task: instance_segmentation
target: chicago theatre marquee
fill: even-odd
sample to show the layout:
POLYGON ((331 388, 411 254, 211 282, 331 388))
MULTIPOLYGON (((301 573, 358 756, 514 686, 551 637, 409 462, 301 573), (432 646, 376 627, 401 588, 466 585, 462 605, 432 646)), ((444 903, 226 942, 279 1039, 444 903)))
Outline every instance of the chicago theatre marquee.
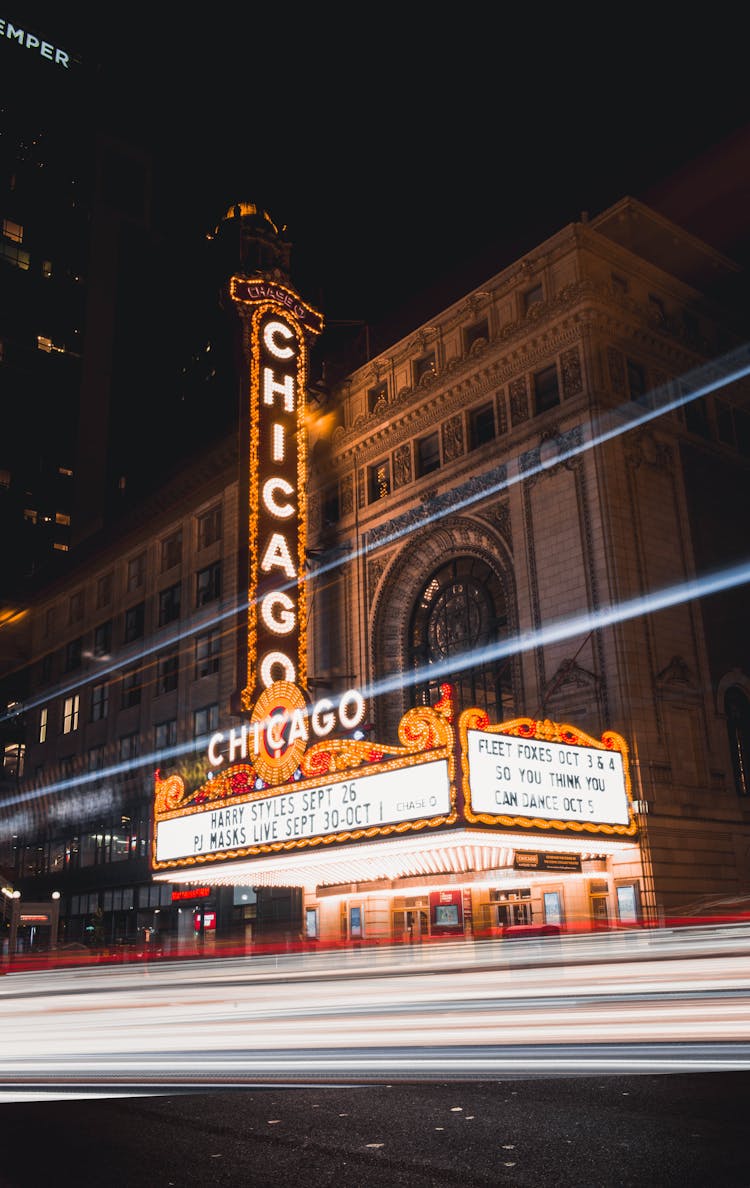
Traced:
POLYGON ((409 709, 398 722, 398 742, 382 743, 360 728, 369 718, 366 693, 356 687, 318 700, 308 692, 306 559, 307 491, 306 387, 310 344, 323 328, 322 318, 285 282, 233 276, 228 289, 243 330, 246 410, 241 550, 247 559, 247 606, 238 649, 241 691, 205 748, 202 774, 192 784, 177 774, 155 780, 152 876, 173 885, 228 885, 302 888, 304 935, 325 940, 483 935, 506 926, 541 924, 588 926, 611 918, 630 922, 642 918, 644 874, 632 796, 628 745, 612 731, 597 740, 572 725, 524 717, 493 723, 480 706, 457 711, 448 682, 434 705, 409 709))

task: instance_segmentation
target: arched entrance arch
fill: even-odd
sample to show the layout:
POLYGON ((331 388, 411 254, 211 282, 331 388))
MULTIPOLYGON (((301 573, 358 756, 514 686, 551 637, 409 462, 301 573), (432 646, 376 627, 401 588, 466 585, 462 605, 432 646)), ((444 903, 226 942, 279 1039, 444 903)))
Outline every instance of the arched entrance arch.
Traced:
POLYGON ((514 656, 497 655, 493 645, 513 635, 517 620, 515 589, 511 562, 505 542, 484 525, 468 519, 458 518, 410 538, 383 572, 370 619, 375 690, 384 685, 386 691, 376 698, 375 715, 378 737, 394 737, 400 717, 413 705, 435 703, 441 682, 450 681, 457 693, 457 709, 479 704, 495 721, 514 714, 520 702, 520 666, 514 656))

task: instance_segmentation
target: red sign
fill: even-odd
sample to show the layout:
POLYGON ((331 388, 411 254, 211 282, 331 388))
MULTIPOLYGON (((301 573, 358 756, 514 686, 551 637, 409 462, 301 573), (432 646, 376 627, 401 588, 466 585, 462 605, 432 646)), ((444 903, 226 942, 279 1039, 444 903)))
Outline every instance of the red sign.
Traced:
POLYGON ((194 928, 196 932, 201 932, 201 913, 203 917, 203 931, 211 931, 216 929, 216 911, 205 911, 202 913, 197 910, 194 914, 194 928))
POLYGON ((201 887, 191 888, 184 890, 173 890, 171 896, 172 902, 183 900, 189 900, 209 897, 211 893, 211 887, 201 887))

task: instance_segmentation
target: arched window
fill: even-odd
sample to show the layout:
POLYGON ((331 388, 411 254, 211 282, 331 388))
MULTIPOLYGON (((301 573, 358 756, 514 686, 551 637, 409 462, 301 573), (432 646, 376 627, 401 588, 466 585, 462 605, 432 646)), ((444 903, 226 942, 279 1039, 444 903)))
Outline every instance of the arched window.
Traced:
POLYGON ((513 714, 513 702, 510 658, 493 655, 493 646, 507 636, 507 615, 504 595, 499 579, 487 563, 476 557, 462 556, 451 560, 432 574, 423 587, 412 614, 410 625, 410 667, 416 679, 413 689, 413 704, 434 705, 440 698, 440 685, 447 681, 454 687, 457 710, 476 705, 487 712, 491 721, 500 721, 513 714), (431 667, 440 664, 440 673, 431 675, 431 667))
POLYGON ((736 792, 741 796, 750 796, 750 703, 742 690, 736 686, 732 686, 726 691, 724 705, 725 709, 736 792))

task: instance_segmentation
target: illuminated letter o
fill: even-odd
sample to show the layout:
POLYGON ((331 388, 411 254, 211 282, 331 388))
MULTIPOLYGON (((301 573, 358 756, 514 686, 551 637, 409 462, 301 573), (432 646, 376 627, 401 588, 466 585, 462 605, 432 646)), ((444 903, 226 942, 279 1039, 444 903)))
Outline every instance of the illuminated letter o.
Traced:
POLYGON ((265 654, 260 667, 260 675, 262 683, 266 689, 277 679, 282 679, 291 683, 295 683, 295 669, 291 660, 283 653, 275 651, 265 654), (279 665, 283 670, 282 678, 274 678, 273 669, 279 665))
POLYGON ((322 698, 314 706, 311 719, 314 732, 317 736, 322 737, 328 734, 332 730, 335 723, 335 718, 332 712, 333 708, 332 702, 326 698, 322 698))
POLYGON ((362 694, 358 691, 353 689, 344 693, 341 698, 338 709, 340 721, 343 728, 350 730, 357 726, 365 716, 365 703, 362 694), (346 707, 350 702, 353 707, 348 713, 346 707))

